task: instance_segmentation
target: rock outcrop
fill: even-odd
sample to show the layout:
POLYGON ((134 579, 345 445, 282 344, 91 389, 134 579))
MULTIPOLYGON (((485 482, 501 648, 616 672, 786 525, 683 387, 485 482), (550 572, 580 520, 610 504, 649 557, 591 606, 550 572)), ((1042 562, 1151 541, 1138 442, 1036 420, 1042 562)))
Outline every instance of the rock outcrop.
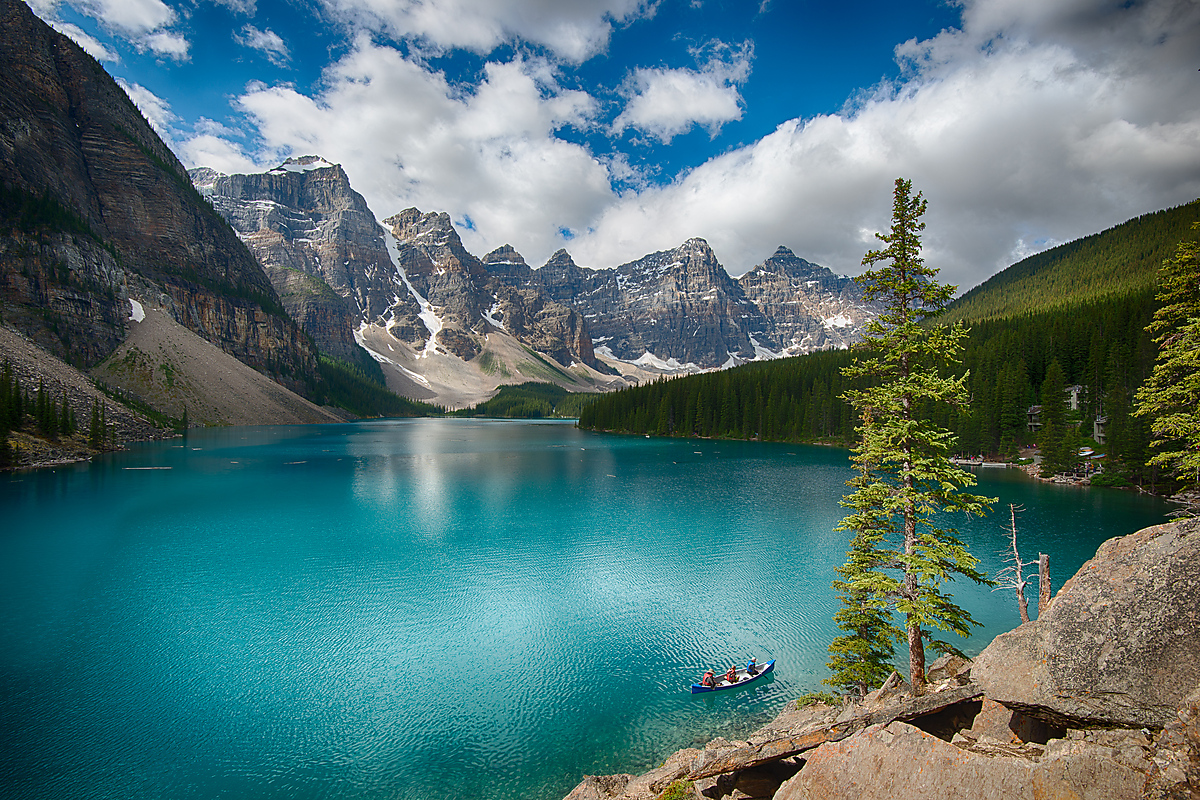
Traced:
POLYGON ((997 755, 982 755, 963 749, 903 722, 894 722, 887 725, 874 725, 842 741, 823 745, 810 755, 804 767, 772 796, 777 800, 823 800, 854 797, 858 800, 892 800, 897 797, 934 798, 941 800, 984 800, 988 798, 1026 800, 1055 797, 1100 800, 1138 797, 1145 779, 1144 771, 1118 760, 1115 748, 1083 740, 1056 740, 1039 760, 997 755))
POLYGON ((402 317, 414 319, 420 308, 407 291, 399 292, 382 230, 361 195, 353 190, 343 169, 314 155, 291 159, 265 173, 224 175, 203 167, 188 172, 196 187, 235 230, 262 265, 289 314, 314 338, 323 353, 355 361, 363 355, 352 334, 362 320, 383 321, 394 304, 403 307, 402 317))
POLYGON ((780 246, 770 258, 737 279, 747 298, 759 308, 769 324, 764 329, 752 331, 752 335, 765 346, 784 354, 793 355, 828 349, 842 349, 862 340, 866 323, 878 315, 882 309, 878 302, 864 302, 862 291, 851 278, 834 274, 831 270, 798 257, 788 248, 780 246))
POLYGON ((773 798, 777 800, 925 800, 989 800, 1067 798, 1074 800, 1177 800, 1200 797, 1200 622, 1197 618, 1196 588, 1200 583, 1200 519, 1153 527, 1109 542, 1060 591, 1043 617, 998 638, 972 663, 945 657, 930 667, 930 692, 913 698, 900 680, 892 680, 863 700, 840 708, 818 705, 803 710, 790 707, 742 743, 716 739, 701 750, 680 751, 652 776, 587 777, 570 797, 591 800, 653 800, 672 781, 696 799, 773 798))
POLYGON ((184 169, 114 80, 76 44, 41 22, 21 0, 0 0, 0 168, 5 229, 0 238, 0 293, 4 318, 51 352, 85 368, 106 357, 126 336, 129 291, 158 292, 169 298, 169 313, 180 323, 248 365, 298 386, 316 373, 316 351, 285 312, 268 278, 236 235, 192 187, 184 169))
POLYGON ((1171 523, 1108 541, 1059 591, 1049 611, 1036 620, 998 637, 977 657, 972 674, 988 697, 1055 724, 1162 728, 1174 719, 1178 706, 1188 692, 1200 683, 1200 532, 1194 523, 1171 523))

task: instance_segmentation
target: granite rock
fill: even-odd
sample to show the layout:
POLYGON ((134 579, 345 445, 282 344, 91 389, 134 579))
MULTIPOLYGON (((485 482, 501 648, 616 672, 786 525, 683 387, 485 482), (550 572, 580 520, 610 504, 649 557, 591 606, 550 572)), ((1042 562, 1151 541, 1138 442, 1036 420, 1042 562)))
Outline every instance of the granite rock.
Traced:
POLYGON ((1040 761, 999 755, 991 756, 968 752, 903 722, 872 726, 842 741, 826 743, 809 755, 805 766, 774 795, 775 800, 827 800, 838 797, 859 800, 891 800, 897 797, 937 800, 1036 800, 1059 797, 1080 800, 1132 800, 1139 797, 1144 774, 1117 759, 1113 747, 1082 740, 1055 740, 1056 746, 1040 761))
POLYGON ((1200 684, 1200 528, 1200 521, 1191 520, 1152 527, 1105 542, 1091 559, 1059 590, 1049 611, 1040 618, 999 636, 975 659, 972 676, 989 698, 1055 725, 1162 728, 1174 720, 1178 706, 1190 688, 1200 684))

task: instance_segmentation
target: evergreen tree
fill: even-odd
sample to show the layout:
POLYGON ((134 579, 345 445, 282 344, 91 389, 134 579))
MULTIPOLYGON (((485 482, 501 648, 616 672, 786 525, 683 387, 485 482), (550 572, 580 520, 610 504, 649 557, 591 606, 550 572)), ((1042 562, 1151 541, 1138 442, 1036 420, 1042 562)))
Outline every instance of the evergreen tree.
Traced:
POLYGON ((1042 407, 1041 416, 1042 426, 1039 437, 1039 447, 1041 458, 1040 472, 1043 477, 1048 477, 1071 470, 1076 462, 1074 445, 1077 438, 1070 435, 1067 417, 1066 379, 1058 359, 1053 359, 1048 367, 1042 387, 1042 407))
MULTIPOLYGON (((959 575, 984 583, 986 578, 954 529, 939 527, 939 513, 953 511, 982 515, 993 500, 959 491, 975 484, 974 476, 948 462, 955 441, 951 432, 932 423, 919 412, 924 407, 967 404, 966 376, 944 377, 939 374, 941 364, 957 364, 965 331, 962 325, 923 327, 920 323, 946 305, 955 288, 935 282, 936 270, 923 265, 920 240, 926 203, 920 193, 912 197, 910 181, 896 179, 891 232, 875 236, 888 247, 864 255, 863 266, 887 262, 881 269, 869 269, 855 280, 863 286, 866 300, 883 299, 884 312, 868 326, 868 335, 860 350, 867 354, 842 371, 846 377, 867 379, 872 385, 844 393, 861 415, 856 465, 861 478, 841 504, 852 510, 839 527, 854 532, 861 545, 852 549, 846 565, 844 598, 868 595, 902 615, 909 653, 910 680, 915 693, 922 694, 925 684, 925 640, 935 628, 967 636, 976 621, 941 590, 944 583, 959 575)), ((949 649, 949 645, 934 641, 935 649, 949 649)))
POLYGON ((1028 405, 1029 393, 1026 365, 1023 360, 1018 363, 1007 362, 1000 373, 999 394, 999 451, 1001 455, 1012 458, 1016 456, 1026 427, 1026 413, 1028 405))
MULTIPOLYGON (((1135 414, 1149 418, 1155 452, 1149 461, 1149 465, 1167 467, 1186 489, 1200 489, 1200 245, 1195 241, 1179 242, 1174 256, 1164 261, 1161 271, 1158 295, 1161 305, 1146 331, 1157 335, 1154 340, 1159 349, 1152 373, 1137 393, 1135 414)), ((1200 230, 1199 222, 1192 225, 1193 230, 1200 230)))
MULTIPOLYGON (((895 644, 903 639, 903 633, 893 624, 888 603, 875 592, 868 582, 855 579, 868 574, 895 560, 896 553, 887 549, 891 520, 880 504, 863 503, 835 529, 854 531, 846 564, 836 570, 842 578, 832 583, 844 607, 833 615, 834 622, 847 633, 835 638, 829 647, 831 657, 827 665, 833 674, 824 683, 843 690, 856 690, 862 697, 874 686, 880 685, 892 673, 895 644)), ((855 449, 854 461, 860 473, 848 484, 863 491, 880 488, 868 457, 874 448, 862 445, 855 449)), ((864 441, 874 434, 869 411, 864 408, 861 432, 864 441)))

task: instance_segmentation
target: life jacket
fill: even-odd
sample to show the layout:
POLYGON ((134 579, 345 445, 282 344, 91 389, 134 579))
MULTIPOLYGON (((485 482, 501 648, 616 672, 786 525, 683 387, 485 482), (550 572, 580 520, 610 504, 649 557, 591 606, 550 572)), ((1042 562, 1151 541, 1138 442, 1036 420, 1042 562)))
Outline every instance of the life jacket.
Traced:
POLYGON ((701 682, 705 686, 712 686, 715 684, 714 675, 712 671, 707 671, 704 675, 701 682))
POLYGON ((728 672, 724 675, 726 681, 732 682, 736 680, 737 674, 735 667, 731 667, 728 672))

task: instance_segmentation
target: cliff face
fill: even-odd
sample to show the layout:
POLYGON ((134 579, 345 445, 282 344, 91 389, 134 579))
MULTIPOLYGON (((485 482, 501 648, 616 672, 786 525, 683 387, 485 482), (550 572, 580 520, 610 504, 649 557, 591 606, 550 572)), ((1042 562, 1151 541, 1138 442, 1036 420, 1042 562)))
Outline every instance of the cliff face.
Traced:
MULTIPOLYGON (((352 335, 360 320, 383 321, 397 294, 394 273, 382 231, 362 196, 353 190, 343 169, 314 156, 286 160, 282 166, 264 173, 224 175, 203 167, 189 172, 194 184, 233 228, 258 259, 290 315, 315 339, 322 353, 355 360, 360 350, 352 335)), ((415 316, 416 303, 402 291, 401 303, 415 316)))
POLYGON ((437 341, 467 359, 483 348, 484 338, 490 330, 501 330, 536 351, 550 356, 564 366, 576 361, 597 368, 588 326, 581 313, 568 305, 556 302, 532 281, 505 277, 532 272, 518 253, 507 245, 480 259, 466 251, 448 215, 408 209, 385 220, 397 244, 398 261, 416 292, 438 310, 443 326, 437 341))
POLYGON ((315 350, 286 315, 268 278, 230 228, 193 188, 181 164, 155 134, 121 88, 79 47, 44 24, 20 0, 0 0, 0 24, 6 32, 0 42, 0 172, 3 176, 3 228, 0 240, 4 317, 53 352, 86 367, 105 357, 128 334, 128 294, 162 296, 175 320, 250 366, 301 380, 315 373, 315 350))
POLYGON ((738 279, 745 296, 761 310, 768 323, 764 329, 754 331, 754 335, 775 350, 790 355, 805 353, 816 350, 845 348, 862 339, 866 324, 882 310, 877 302, 864 302, 862 292, 853 280, 798 257, 789 249, 781 246, 771 257, 738 279))

